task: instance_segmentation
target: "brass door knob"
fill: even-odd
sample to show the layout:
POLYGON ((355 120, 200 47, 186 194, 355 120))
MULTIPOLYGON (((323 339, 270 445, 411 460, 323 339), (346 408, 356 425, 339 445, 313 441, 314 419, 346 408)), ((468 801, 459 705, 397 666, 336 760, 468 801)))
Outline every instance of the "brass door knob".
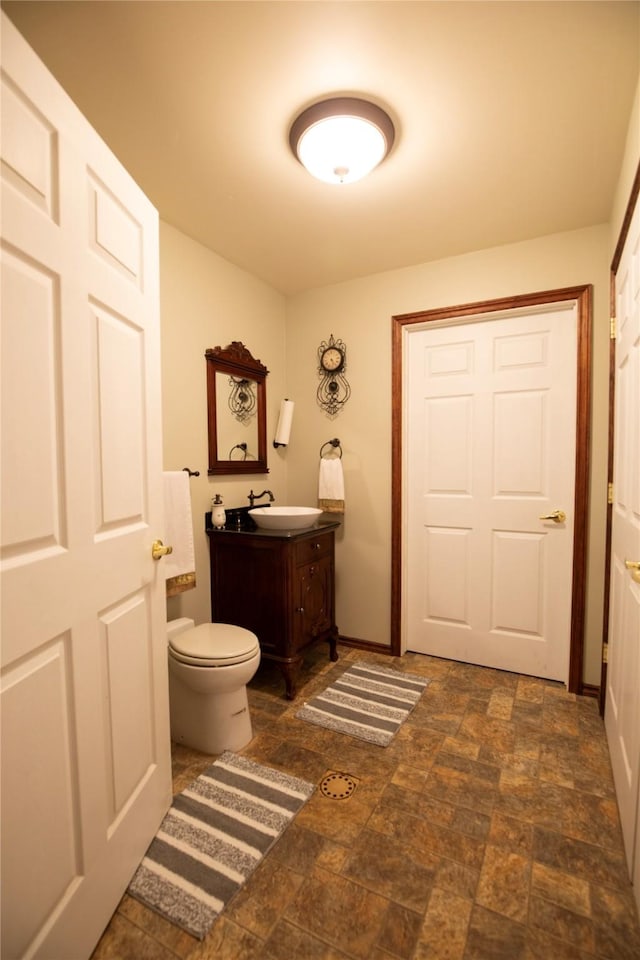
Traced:
POLYGON ((162 557, 169 554, 173 553, 173 547, 169 545, 170 546, 164 546, 162 540, 155 540, 152 545, 152 557, 154 560, 158 560, 162 557))
POLYGON ((640 583, 640 561, 625 560, 625 566, 631 573, 632 579, 636 582, 640 583))
POLYGON ((566 513, 562 510, 556 510, 550 514, 546 515, 541 515, 538 519, 545 520, 551 520, 557 523, 562 523, 566 521, 566 513))

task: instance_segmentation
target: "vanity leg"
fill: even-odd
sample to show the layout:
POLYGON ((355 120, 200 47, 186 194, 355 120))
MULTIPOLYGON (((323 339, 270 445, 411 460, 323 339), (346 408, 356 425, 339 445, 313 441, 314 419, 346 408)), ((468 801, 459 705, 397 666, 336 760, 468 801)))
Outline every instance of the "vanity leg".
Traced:
POLYGON ((330 660, 335 663, 339 658, 337 650, 338 633, 337 628, 333 630, 328 639, 330 650, 330 660))
POLYGON ((299 668, 299 662, 282 662, 280 665, 285 682, 286 688, 286 698, 289 700, 294 700, 297 693, 297 683, 299 668))

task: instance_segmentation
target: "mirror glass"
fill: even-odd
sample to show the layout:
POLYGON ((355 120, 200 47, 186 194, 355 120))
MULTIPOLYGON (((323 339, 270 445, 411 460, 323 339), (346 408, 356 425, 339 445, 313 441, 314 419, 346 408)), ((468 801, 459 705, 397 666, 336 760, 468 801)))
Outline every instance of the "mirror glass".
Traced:
POLYGON ((215 375, 217 404, 216 414, 217 432, 217 461, 233 460, 238 461, 256 460, 258 453, 258 435, 257 406, 258 382, 251 378, 230 376, 217 370, 215 375))
POLYGON ((260 361, 253 358, 249 350, 241 342, 233 342, 225 348, 216 347, 206 351, 207 373, 209 465, 208 475, 225 474, 268 473, 266 451, 266 376, 268 371, 260 361))

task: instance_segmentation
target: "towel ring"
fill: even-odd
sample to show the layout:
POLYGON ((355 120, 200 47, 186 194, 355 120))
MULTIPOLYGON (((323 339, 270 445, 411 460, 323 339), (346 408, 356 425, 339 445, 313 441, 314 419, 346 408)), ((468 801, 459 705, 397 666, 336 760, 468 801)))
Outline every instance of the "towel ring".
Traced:
POLYGON ((246 462, 247 456, 247 443, 239 443, 232 447, 229 453, 228 459, 231 460, 233 459, 232 454, 235 449, 239 449, 243 451, 243 455, 241 459, 246 462))
POLYGON ((335 438, 324 443, 320 449, 320 458, 322 458, 325 447, 330 446, 337 450, 339 458, 342 458, 342 450, 339 439, 335 438))

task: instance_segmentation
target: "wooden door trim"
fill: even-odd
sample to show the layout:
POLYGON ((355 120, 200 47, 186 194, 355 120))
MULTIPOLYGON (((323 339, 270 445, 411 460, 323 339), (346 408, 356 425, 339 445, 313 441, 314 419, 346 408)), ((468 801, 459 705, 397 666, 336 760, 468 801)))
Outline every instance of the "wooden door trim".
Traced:
MULTIPOLYGON (((606 524, 603 624, 602 633, 602 649, 601 680, 598 700, 600 713, 604 715, 606 696, 607 668, 607 659, 605 653, 609 630, 612 528, 612 503, 607 505, 606 524)), ((640 162, 633 182, 610 269, 610 318, 616 320, 616 277, 635 208, 640 192, 640 162)), ((607 473, 608 483, 613 483, 614 453, 614 427, 616 370, 615 361, 615 339, 611 336, 609 354, 609 409, 608 432, 608 462, 607 473)))
POLYGON ((403 485, 402 463, 403 457, 404 384, 403 379, 403 329, 412 325, 445 320, 453 321, 488 313, 513 310, 575 300, 577 305, 577 341, 575 506, 570 653, 568 688, 570 692, 580 692, 583 672, 589 490, 592 313, 593 297, 591 285, 577 286, 392 316, 392 460, 391 611, 391 654, 400 656, 402 631, 403 485))

